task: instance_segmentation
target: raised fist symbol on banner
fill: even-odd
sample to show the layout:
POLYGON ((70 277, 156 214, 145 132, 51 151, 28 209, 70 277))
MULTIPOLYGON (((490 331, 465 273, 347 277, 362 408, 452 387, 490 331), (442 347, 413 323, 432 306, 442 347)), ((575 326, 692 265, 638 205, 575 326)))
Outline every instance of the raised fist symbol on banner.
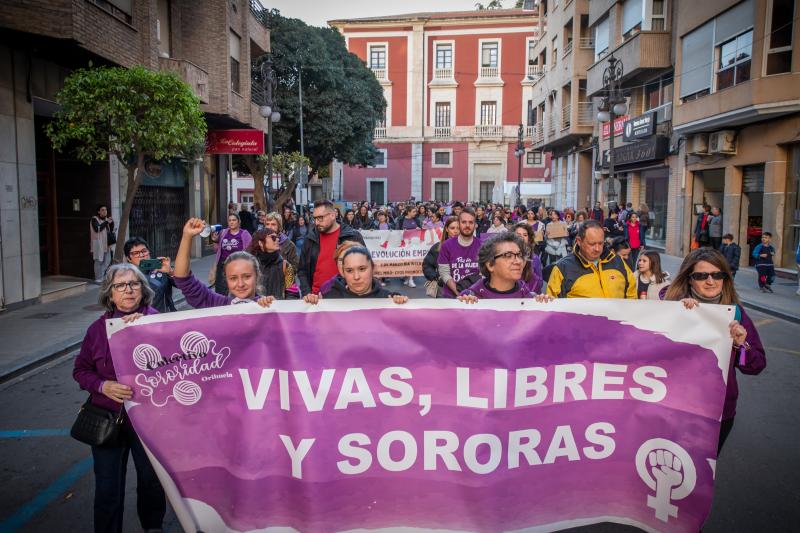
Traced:
POLYGON ((647 506, 654 509, 656 518, 666 523, 670 517, 678 518, 678 507, 671 502, 685 498, 693 491, 696 483, 696 471, 691 458, 686 450, 674 442, 664 439, 652 439, 642 444, 636 454, 636 465, 639 475, 648 487, 655 491, 655 495, 647 495, 647 506))

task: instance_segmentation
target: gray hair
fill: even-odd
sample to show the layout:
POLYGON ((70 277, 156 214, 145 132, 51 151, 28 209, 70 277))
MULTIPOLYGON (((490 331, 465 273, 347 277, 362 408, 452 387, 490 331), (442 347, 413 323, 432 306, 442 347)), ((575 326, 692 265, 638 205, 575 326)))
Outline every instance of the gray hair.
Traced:
POLYGON ((100 286, 98 300, 100 305, 110 312, 114 312, 116 308, 111 298, 112 286, 117 275, 126 272, 133 272, 138 280, 142 283, 140 305, 147 306, 151 305, 154 297, 154 293, 149 284, 148 280, 139 268, 130 263, 121 263, 110 266, 107 271, 100 286))
POLYGON ((517 245, 524 257, 528 248, 526 244, 514 231, 510 231, 497 234, 490 238, 481 245, 478 254, 478 262, 481 275, 488 280, 492 276, 487 265, 494 264, 497 246, 502 243, 512 243, 517 245))

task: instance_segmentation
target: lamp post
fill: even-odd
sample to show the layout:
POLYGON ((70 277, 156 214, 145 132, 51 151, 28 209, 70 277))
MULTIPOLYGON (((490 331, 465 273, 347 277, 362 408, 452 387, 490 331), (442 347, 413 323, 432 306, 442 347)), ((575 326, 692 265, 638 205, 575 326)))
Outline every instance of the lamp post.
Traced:
POLYGON ((267 204, 266 208, 271 211, 272 203, 272 168, 273 146, 273 135, 272 128, 273 124, 280 121, 281 115, 277 110, 277 106, 274 97, 275 90, 277 86, 277 79, 273 70, 271 58, 268 56, 261 64, 261 77, 264 95, 264 101, 259 110, 259 114, 267 120, 268 126, 267 134, 268 152, 267 175, 266 194, 267 204))
POLYGON ((620 83, 624 72, 622 62, 612 55, 608 59, 608 66, 603 73, 603 83, 607 88, 607 95, 603 98, 597 114, 598 122, 610 122, 609 151, 609 187, 608 198, 609 202, 617 197, 614 189, 615 169, 614 143, 615 137, 614 127, 615 119, 626 114, 627 110, 626 100, 620 88, 620 83))
POLYGON ((518 206, 522 204, 521 199, 521 178, 522 158, 525 152, 524 142, 523 137, 523 126, 520 122, 518 132, 516 149, 514 154, 518 159, 518 173, 517 196, 517 200, 516 205, 518 206))

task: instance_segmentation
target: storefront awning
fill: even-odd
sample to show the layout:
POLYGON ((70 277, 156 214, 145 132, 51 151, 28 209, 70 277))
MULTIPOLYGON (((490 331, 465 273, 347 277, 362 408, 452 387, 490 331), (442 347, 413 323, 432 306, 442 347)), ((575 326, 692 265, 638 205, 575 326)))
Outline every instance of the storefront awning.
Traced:
MULTIPOLYGON (((538 198, 549 197, 552 193, 552 183, 532 182, 521 182, 521 195, 524 197, 533 197, 538 198)), ((505 182, 504 187, 504 192, 508 195, 512 194, 517 184, 516 182, 505 182)))

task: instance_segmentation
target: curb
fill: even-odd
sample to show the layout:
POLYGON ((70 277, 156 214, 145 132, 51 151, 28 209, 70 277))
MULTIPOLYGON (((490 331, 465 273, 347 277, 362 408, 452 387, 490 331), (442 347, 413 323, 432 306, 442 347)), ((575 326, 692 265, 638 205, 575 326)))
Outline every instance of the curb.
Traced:
POLYGON ((800 324, 800 316, 794 315, 773 309, 766 306, 743 299, 740 299, 743 305, 744 306, 750 309, 758 311, 783 320, 797 324, 800 324))

